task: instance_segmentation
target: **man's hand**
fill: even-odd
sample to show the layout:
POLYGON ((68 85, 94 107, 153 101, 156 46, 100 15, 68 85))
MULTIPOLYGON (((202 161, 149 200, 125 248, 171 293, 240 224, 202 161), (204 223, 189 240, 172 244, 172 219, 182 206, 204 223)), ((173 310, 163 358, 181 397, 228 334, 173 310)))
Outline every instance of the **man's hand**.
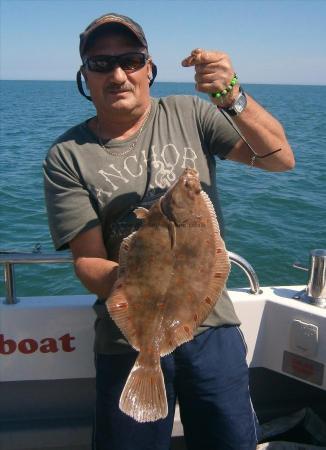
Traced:
MULTIPOLYGON (((246 139, 254 150, 256 155, 263 156, 273 151, 272 155, 264 159, 256 159, 255 166, 261 168, 272 171, 282 171, 292 169, 295 163, 293 154, 285 135, 283 128, 280 123, 247 94, 247 106, 244 111, 233 119, 246 139), (281 148, 279 152, 274 151, 281 148)), ((234 75, 234 69, 228 55, 224 53, 216 51, 206 51, 202 49, 194 49, 190 55, 181 62, 184 67, 195 66, 195 72, 196 90, 209 94, 212 102, 218 106, 227 108, 231 106, 238 95, 239 91, 239 86, 237 83, 227 94, 217 98, 213 98, 210 94, 222 91, 228 87, 234 75)), ((253 153, 245 141, 240 139, 226 157, 229 159, 251 165, 253 153)))
MULTIPOLYGON (((182 66, 186 67, 195 66, 195 74, 196 88, 198 91, 210 94, 222 91, 228 87, 234 75, 234 70, 230 59, 228 55, 224 53, 216 51, 206 51, 202 49, 194 49, 190 55, 182 61, 182 66)), ((222 96, 218 99, 211 97, 212 101, 217 105, 226 107, 231 106, 234 101, 237 97, 239 92, 239 86, 235 85, 233 89, 227 94, 222 96)))

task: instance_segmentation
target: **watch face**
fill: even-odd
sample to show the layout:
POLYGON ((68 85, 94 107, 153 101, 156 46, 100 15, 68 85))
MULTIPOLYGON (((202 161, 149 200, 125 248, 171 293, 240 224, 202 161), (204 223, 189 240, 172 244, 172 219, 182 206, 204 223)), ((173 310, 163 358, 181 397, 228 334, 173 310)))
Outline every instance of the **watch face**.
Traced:
POLYGON ((237 113, 241 113, 244 109, 246 107, 247 101, 246 96, 242 94, 237 100, 233 107, 234 109, 237 113))

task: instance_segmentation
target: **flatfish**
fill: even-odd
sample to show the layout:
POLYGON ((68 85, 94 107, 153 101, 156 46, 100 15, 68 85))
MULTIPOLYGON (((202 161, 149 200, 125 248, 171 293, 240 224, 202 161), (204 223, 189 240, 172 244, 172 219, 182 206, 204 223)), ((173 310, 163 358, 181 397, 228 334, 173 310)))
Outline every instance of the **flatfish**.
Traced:
POLYGON ((228 277, 230 266, 228 255, 221 237, 214 209, 206 193, 202 191, 197 170, 187 168, 165 194, 148 209, 138 207, 135 211, 136 216, 143 220, 141 227, 122 241, 119 256, 119 276, 106 303, 109 313, 131 345, 139 354, 126 382, 119 401, 119 406, 122 411, 139 422, 150 422, 166 417, 168 411, 165 386, 159 358, 166 355, 182 344, 193 339, 195 330, 208 316, 219 297, 228 277))

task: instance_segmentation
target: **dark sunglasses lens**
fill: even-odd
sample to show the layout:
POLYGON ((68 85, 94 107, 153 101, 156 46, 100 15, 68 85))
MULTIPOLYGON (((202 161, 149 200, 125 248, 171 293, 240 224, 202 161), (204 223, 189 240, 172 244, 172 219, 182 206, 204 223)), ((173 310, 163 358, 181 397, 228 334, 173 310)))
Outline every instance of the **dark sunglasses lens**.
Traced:
POLYGON ((94 57, 92 58, 88 58, 86 63, 88 68, 90 71, 101 72, 107 72, 113 69, 114 67, 115 61, 112 60, 112 58, 104 57, 94 57))
POLYGON ((121 55, 118 62, 119 66, 124 70, 129 71, 137 70, 141 68, 145 65, 146 59, 145 55, 140 53, 134 53, 136 54, 131 54, 121 55))
POLYGON ((120 66, 123 70, 128 71, 134 71, 138 70, 144 66, 146 62, 146 55, 141 53, 131 53, 118 56, 107 56, 103 55, 91 57, 86 60, 86 64, 87 68, 91 71, 98 72, 108 72, 112 70, 116 65, 120 66))

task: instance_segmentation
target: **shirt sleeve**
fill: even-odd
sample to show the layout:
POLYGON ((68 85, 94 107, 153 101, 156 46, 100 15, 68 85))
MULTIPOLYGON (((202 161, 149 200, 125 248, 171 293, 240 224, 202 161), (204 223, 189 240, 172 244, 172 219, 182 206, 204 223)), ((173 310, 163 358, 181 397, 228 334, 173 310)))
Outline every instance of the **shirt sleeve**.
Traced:
POLYGON ((216 106, 195 96, 197 118, 202 135, 203 143, 206 149, 211 153, 218 156, 221 159, 225 159, 227 155, 238 141, 239 141, 240 137, 236 131, 222 114, 216 106))
POLYGON ((65 157, 58 144, 55 144, 50 150, 43 164, 44 182, 45 200, 50 231, 56 250, 62 250, 68 248, 68 243, 81 232, 92 228, 100 223, 96 209, 90 196, 89 192, 84 185, 73 164, 65 157))

